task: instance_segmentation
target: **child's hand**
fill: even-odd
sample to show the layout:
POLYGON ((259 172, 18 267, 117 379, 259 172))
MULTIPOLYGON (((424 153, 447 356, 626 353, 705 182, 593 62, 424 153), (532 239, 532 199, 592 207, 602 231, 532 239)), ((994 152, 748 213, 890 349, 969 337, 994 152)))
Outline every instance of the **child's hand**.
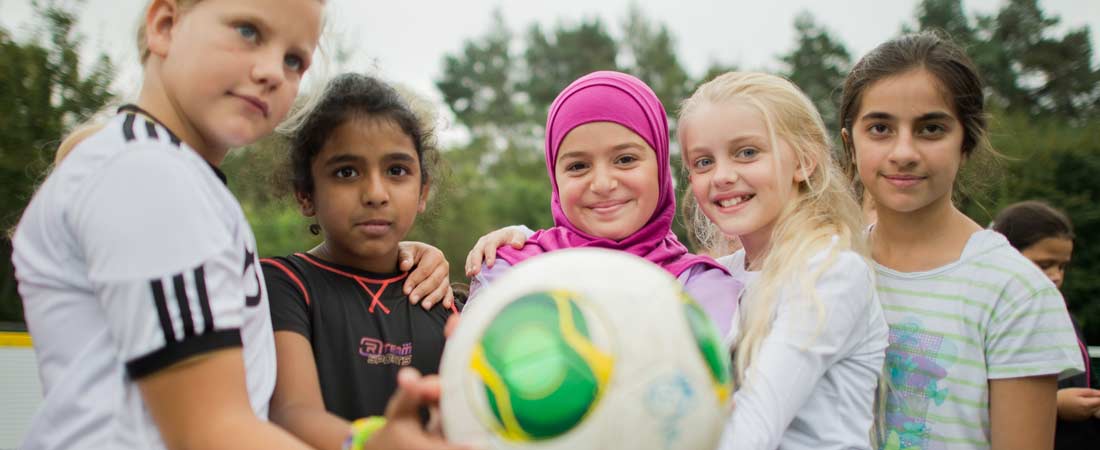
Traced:
POLYGON ((1057 412, 1059 417, 1065 420, 1074 421, 1082 421, 1100 414, 1100 390, 1084 388, 1065 388, 1057 390, 1057 412))
POLYGON ((364 449, 383 449, 392 450, 409 449, 442 450, 467 448, 446 443, 440 434, 430 432, 421 426, 419 411, 421 407, 433 408, 438 406, 440 395, 440 386, 438 376, 421 376, 415 369, 403 368, 398 373, 398 388, 388 403, 385 414, 387 420, 386 425, 375 433, 365 445, 364 449))
POLYGON ((427 244, 418 242, 400 242, 399 247, 399 269, 405 272, 416 267, 408 276, 403 286, 403 292, 409 296, 410 303, 415 304, 419 302, 426 311, 441 300, 445 308, 452 308, 454 303, 454 295, 449 282, 449 265, 442 251, 437 248, 427 244))
POLYGON ((483 261, 488 267, 492 267, 496 258, 496 250, 500 247, 507 244, 516 249, 522 248, 527 239, 527 235, 520 228, 514 227, 507 227, 493 231, 481 237, 467 256, 465 267, 466 276, 471 277, 479 273, 483 261))

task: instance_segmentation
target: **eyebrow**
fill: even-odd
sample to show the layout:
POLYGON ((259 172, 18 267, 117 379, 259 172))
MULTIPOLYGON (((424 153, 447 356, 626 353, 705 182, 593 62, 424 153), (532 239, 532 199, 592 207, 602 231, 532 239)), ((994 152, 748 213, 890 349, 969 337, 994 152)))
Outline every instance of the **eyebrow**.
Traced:
MULTIPOLYGON (((763 136, 754 134, 740 136, 727 140, 719 151, 724 151, 742 145, 749 144, 761 146, 761 147, 766 146, 767 139, 763 136)), ((696 146, 686 150, 685 154, 691 154, 702 151, 709 150, 709 148, 705 146, 696 146)))
POLYGON ((407 162, 409 163, 418 161, 417 159, 408 153, 399 151, 394 151, 383 156, 383 160, 386 161, 407 162))
POLYGON ((361 163, 365 159, 359 156, 347 153, 341 153, 333 156, 324 161, 324 165, 329 166, 340 164, 349 163, 361 163))
MULTIPOLYGON (((933 112, 927 113, 917 117, 917 121, 925 121, 949 119, 953 118, 952 115, 942 111, 935 111, 933 112)), ((860 117, 860 120, 894 120, 897 118, 893 115, 885 112, 872 111, 860 117)))
MULTIPOLYGON (((624 142, 611 147, 611 151, 619 151, 627 149, 633 149, 642 150, 646 148, 642 144, 635 142, 624 142)), ((568 158, 581 158, 588 152, 584 150, 573 150, 558 154, 557 160, 560 160, 568 158)))
MULTIPOLYGON (((346 163, 364 163, 366 159, 360 156, 348 153, 343 153, 332 156, 323 163, 328 166, 346 163)), ((382 156, 382 161, 387 162, 404 162, 408 163, 417 162, 416 158, 407 152, 399 151, 393 151, 382 156)))

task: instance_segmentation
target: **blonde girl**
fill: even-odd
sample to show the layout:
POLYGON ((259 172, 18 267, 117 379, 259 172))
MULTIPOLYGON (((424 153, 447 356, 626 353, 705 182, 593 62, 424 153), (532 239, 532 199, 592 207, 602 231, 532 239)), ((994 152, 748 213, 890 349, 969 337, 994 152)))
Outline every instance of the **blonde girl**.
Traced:
POLYGON ((837 449, 870 448, 874 398, 883 364, 887 330, 875 290, 860 223, 861 209, 848 190, 846 180, 831 156, 829 139, 821 118, 806 95, 786 79, 766 74, 731 72, 703 85, 681 106, 679 137, 695 200, 713 228, 698 233, 705 236, 736 236, 744 249, 719 259, 746 287, 730 334, 739 389, 734 396, 736 405, 721 442, 722 449, 837 449))

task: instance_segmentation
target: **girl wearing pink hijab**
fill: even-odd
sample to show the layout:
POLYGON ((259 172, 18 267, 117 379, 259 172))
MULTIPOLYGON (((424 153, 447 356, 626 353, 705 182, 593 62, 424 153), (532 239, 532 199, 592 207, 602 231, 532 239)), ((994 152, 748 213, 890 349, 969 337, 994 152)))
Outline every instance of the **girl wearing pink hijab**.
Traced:
POLYGON ((535 232, 518 248, 505 246, 496 250, 495 265, 489 257, 485 266, 468 268, 471 279, 471 303, 476 303, 476 293, 514 265, 530 257, 563 248, 590 247, 621 250, 649 260, 678 277, 688 293, 707 311, 724 336, 727 332, 742 284, 731 277, 723 266, 708 257, 691 254, 670 229, 676 211, 670 164, 668 124, 664 108, 651 89, 635 77, 618 72, 598 71, 581 77, 562 91, 551 105, 546 128, 546 162, 553 190, 551 204, 555 227, 535 232))

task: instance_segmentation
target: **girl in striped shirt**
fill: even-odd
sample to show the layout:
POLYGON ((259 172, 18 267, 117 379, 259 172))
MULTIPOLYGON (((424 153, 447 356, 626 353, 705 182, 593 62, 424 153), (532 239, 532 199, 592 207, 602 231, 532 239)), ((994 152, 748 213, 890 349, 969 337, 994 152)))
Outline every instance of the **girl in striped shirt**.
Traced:
POLYGON ((840 115, 844 146, 857 191, 871 195, 878 219, 868 232, 878 280, 877 288, 890 328, 886 373, 888 388, 882 449, 1007 448, 1034 449, 1052 447, 1057 377, 1081 371, 1082 362, 1067 311, 1057 288, 999 234, 986 230, 962 213, 952 201, 960 168, 976 154, 991 151, 985 136, 986 123, 982 83, 971 61, 959 47, 932 33, 906 35, 878 46, 857 63, 844 83, 840 115))

